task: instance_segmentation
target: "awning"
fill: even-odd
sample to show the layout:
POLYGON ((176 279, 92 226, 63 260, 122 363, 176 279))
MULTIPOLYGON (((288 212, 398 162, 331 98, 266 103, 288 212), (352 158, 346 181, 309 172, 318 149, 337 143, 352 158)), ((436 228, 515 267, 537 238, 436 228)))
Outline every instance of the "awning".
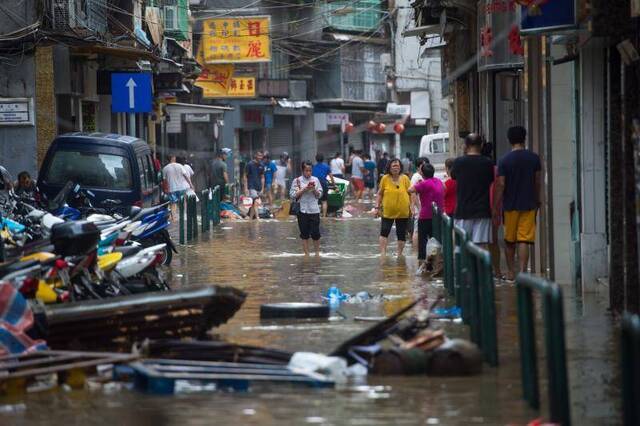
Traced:
POLYGON ((424 35, 429 34, 436 34, 434 35, 440 34, 441 30, 441 26, 438 22, 438 24, 429 25, 412 28, 402 32, 402 37, 412 37, 424 35))
POLYGON ((154 62, 158 62, 163 59, 146 50, 141 49, 118 47, 110 47, 101 45, 97 45, 92 45, 75 47, 71 50, 73 54, 100 54, 110 56, 123 58, 137 61, 141 59, 145 59, 154 62))
POLYGON ((306 108, 312 109, 313 107, 312 103, 309 101, 290 101, 286 99, 282 99, 277 101, 279 106, 283 108, 291 108, 295 109, 306 108))
POLYGON ((171 103, 166 106, 167 110, 170 115, 187 114, 222 114, 226 111, 231 111, 235 108, 230 107, 198 104, 178 103, 171 103))
POLYGON ((446 46, 446 42, 443 37, 437 36, 433 36, 435 37, 431 37, 427 38, 425 44, 423 45, 424 49, 421 56, 423 57, 423 58, 428 56, 428 51, 432 49, 437 49, 442 48, 446 46))
POLYGON ((350 34, 338 33, 330 33, 325 35, 325 37, 328 37, 336 41, 343 42, 364 42, 374 44, 386 45, 389 41, 389 39, 384 37, 377 37, 354 35, 350 34))

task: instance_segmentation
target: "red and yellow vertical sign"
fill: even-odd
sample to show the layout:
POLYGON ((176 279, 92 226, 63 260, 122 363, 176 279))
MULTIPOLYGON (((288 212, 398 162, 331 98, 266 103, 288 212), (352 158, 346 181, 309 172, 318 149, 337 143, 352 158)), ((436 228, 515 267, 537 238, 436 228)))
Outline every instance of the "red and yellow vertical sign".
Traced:
POLYGON ((204 22, 203 49, 204 62, 208 64, 233 63, 269 62, 271 58, 270 22, 270 16, 255 16, 251 17, 230 17, 209 19, 204 22))

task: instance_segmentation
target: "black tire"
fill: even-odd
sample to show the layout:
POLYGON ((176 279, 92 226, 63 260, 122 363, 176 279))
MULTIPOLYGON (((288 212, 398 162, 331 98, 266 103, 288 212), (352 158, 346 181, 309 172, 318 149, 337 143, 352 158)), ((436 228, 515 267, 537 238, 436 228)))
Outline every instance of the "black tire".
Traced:
POLYGON ((168 232, 165 237, 161 234, 155 235, 151 238, 147 238, 139 241, 142 246, 146 248, 159 244, 165 243, 166 245, 162 252, 163 260, 161 264, 165 266, 170 266, 172 259, 173 255, 172 244, 169 237, 168 232))
POLYGON ((283 303, 263 304, 260 308, 260 319, 302 318, 328 318, 330 314, 330 309, 328 305, 313 303, 304 303, 295 302, 291 303, 283 303))
POLYGON ((172 259, 173 255, 173 251, 169 245, 168 243, 164 248, 162 253, 163 259, 163 260, 161 264, 165 266, 170 266, 172 259))

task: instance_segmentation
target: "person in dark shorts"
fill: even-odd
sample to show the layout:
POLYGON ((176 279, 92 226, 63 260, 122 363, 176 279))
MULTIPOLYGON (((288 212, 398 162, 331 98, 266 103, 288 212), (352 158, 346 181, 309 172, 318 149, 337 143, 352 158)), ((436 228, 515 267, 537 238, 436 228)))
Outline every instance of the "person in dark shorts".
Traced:
POLYGON ((397 240, 397 255, 402 256, 403 250, 405 245, 407 232, 407 225, 410 215, 410 198, 408 190, 411 185, 408 177, 402 173, 402 165, 399 159, 394 159, 389 162, 388 167, 388 173, 384 175, 380 182, 376 203, 374 208, 374 212, 381 217, 381 228, 379 242, 381 256, 385 257, 388 240, 388 236, 395 221, 397 240))
POLYGON ((332 184, 334 184, 333 176, 331 172, 331 168, 324 161, 324 157, 322 154, 318 153, 315 158, 316 158, 316 164, 313 166, 312 175, 318 179, 322 187, 322 195, 320 200, 322 207, 322 216, 325 217, 327 216, 327 212, 328 206, 327 202, 328 186, 327 178, 328 176, 332 184))
POLYGON ((318 201, 322 196, 322 187, 319 180, 312 175, 312 164, 308 161, 304 161, 301 166, 302 171, 302 175, 293 180, 290 191, 290 197, 295 201, 299 202, 300 208, 297 218, 305 256, 309 255, 309 238, 313 239, 316 256, 320 255, 320 211, 318 201))

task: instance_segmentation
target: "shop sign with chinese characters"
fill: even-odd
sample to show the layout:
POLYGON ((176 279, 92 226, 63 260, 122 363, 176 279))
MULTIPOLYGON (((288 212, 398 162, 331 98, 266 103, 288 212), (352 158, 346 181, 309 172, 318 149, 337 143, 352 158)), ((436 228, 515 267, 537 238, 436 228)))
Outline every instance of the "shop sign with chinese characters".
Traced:
POLYGON ((577 28, 577 0, 515 0, 519 6, 519 10, 521 17, 520 29, 524 34, 539 33, 548 33, 557 31, 577 28))
POLYGON ((203 30, 204 62, 208 64, 254 62, 269 62, 271 58, 270 16, 254 16, 252 17, 230 17, 209 19, 204 22, 203 30))
POLYGON ((12 125, 17 126, 34 125, 34 121, 33 98, 0 98, 0 126, 12 125))
POLYGON ((478 71, 497 69, 519 68, 523 66, 524 45, 520 35, 517 13, 517 0, 479 0, 478 5, 478 29, 479 33, 478 40, 478 71))
POLYGON ((235 68, 233 64, 222 64, 218 65, 207 65, 197 80, 195 85, 203 89, 203 98, 236 98, 240 97, 247 98, 256 96, 256 88, 255 77, 249 76, 238 76, 234 75, 235 68))

